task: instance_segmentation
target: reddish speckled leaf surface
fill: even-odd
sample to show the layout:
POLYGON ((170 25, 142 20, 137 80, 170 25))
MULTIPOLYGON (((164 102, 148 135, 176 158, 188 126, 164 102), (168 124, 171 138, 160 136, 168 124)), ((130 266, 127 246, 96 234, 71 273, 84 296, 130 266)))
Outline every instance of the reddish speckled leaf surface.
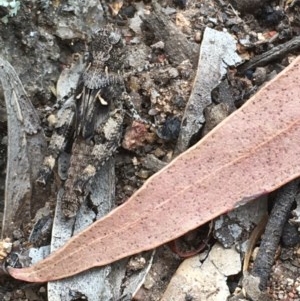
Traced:
POLYGON ((196 145, 178 157, 158 173, 153 176, 124 204, 73 238, 63 247, 44 260, 28 268, 20 269, 9 268, 9 273, 15 278, 33 282, 43 282, 67 277, 96 266, 105 265, 122 258, 142 251, 151 249, 172 240, 222 214, 258 196, 268 193, 300 175, 300 56, 295 61, 247 102, 244 106, 226 119, 196 145))

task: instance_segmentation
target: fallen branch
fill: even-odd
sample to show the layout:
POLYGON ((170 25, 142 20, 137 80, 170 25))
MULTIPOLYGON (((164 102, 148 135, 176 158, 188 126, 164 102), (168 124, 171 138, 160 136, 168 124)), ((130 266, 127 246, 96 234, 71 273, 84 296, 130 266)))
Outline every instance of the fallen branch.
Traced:
POLYGON ((256 67, 265 66, 271 62, 280 59, 284 57, 288 54, 300 48, 300 36, 297 36, 285 43, 277 46, 268 51, 256 56, 252 59, 240 66, 238 68, 239 73, 244 73, 246 70, 251 69, 255 69, 256 67))

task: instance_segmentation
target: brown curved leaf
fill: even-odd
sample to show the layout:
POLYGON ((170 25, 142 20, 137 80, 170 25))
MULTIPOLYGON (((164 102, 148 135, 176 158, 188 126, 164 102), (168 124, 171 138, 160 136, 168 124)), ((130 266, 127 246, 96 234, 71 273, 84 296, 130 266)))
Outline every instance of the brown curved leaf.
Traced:
POLYGON ((153 176, 123 205, 119 207, 70 240, 67 244, 44 260, 31 267, 22 269, 9 268, 9 272, 14 278, 35 282, 43 282, 67 277, 95 266, 101 266, 138 252, 151 249, 174 239, 212 219, 256 197, 274 190, 280 186, 300 175, 300 56, 295 61, 247 102, 243 107, 226 119, 202 140, 180 156, 158 173, 153 176))

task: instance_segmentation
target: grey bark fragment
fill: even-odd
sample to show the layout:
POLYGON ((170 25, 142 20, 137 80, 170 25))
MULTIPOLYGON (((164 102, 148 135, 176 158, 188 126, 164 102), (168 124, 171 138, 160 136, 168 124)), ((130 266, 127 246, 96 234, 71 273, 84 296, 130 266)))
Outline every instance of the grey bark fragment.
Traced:
POLYGON ((22 84, 12 66, 6 61, 0 58, 0 76, 5 98, 7 112, 8 134, 8 157, 5 192, 5 205, 3 221, 2 237, 11 237, 13 230, 21 228, 21 225, 30 221, 37 209, 43 206, 46 200, 45 195, 41 190, 34 182, 37 175, 39 166, 41 165, 46 144, 43 132, 40 126, 40 122, 37 114, 35 110, 27 96, 22 84))
MULTIPOLYGON (((110 281, 109 275, 111 271, 111 266, 101 268, 93 269, 69 278, 53 282, 48 283, 48 298, 53 301, 68 300, 69 296, 76 293, 85 295, 89 301, 109 300, 113 300, 112 285, 110 281)), ((74 235, 84 229, 96 219, 96 213, 91 210, 85 202, 81 207, 76 218, 66 220, 61 210, 61 192, 58 196, 58 200, 52 235, 51 251, 54 251, 64 244, 74 235)), ((113 207, 114 191, 114 160, 110 159, 103 167, 101 171, 97 175, 95 179, 95 186, 91 198, 93 202, 98 203, 98 215, 97 219, 110 211, 113 207)))
MULTIPOLYGON (((141 284, 141 282, 145 276, 152 261, 151 255, 149 252, 145 267, 138 273, 134 273, 134 277, 129 279, 126 289, 122 291, 122 286, 126 273, 127 259, 118 262, 102 268, 97 268, 87 271, 66 279, 48 283, 48 297, 50 301, 73 300, 74 296, 85 296, 89 301, 110 300, 117 300, 124 295, 133 295, 141 284)), ((57 204, 52 233, 51 248, 51 253, 63 245, 74 235, 80 232, 91 224, 105 215, 115 207, 115 182, 114 159, 110 158, 103 166, 94 178, 90 188, 88 199, 85 199, 78 212, 75 218, 70 219, 66 219, 62 212, 61 205, 62 189, 59 193, 57 199, 57 204)), ((57 85, 58 102, 70 97, 67 102, 74 96, 71 95, 79 79, 83 66, 80 64, 74 64, 66 73, 61 75, 57 85)), ((106 112, 97 117, 99 123, 106 119, 106 112)), ((62 174, 61 168, 61 164, 59 164, 59 173, 62 174)))
POLYGON ((261 220, 265 215, 267 211, 267 197, 262 197, 255 200, 237 208, 227 214, 221 216, 215 219, 214 231, 214 235, 217 240, 226 248, 230 247, 238 243, 242 243, 247 238, 248 234, 261 220))
POLYGON ((179 31, 178 27, 169 20, 168 16, 162 13, 160 5, 155 2, 152 3, 154 10, 149 16, 142 17, 144 22, 152 31, 155 35, 158 40, 162 40, 165 45, 165 50, 168 55, 168 60, 178 66, 182 61, 189 59, 191 62, 196 63, 197 57, 197 45, 193 44, 189 42, 184 34, 179 31))
POLYGON ((74 59, 70 68, 67 68, 63 69, 60 75, 56 85, 57 97, 57 103, 62 102, 69 98, 73 96, 73 94, 77 87, 78 83, 79 80, 82 73, 86 67, 86 65, 82 56, 78 56, 77 60, 74 59))
POLYGON ((192 92, 186 107, 182 122, 181 129, 178 140, 176 150, 177 154, 186 150, 190 145, 191 139, 199 133, 205 121, 203 110, 212 103, 211 92, 218 84, 222 78, 226 73, 228 66, 234 66, 241 62, 241 58, 236 53, 236 43, 233 37, 229 34, 225 32, 221 32, 207 27, 204 32, 203 38, 201 46, 196 77, 194 83, 192 92))
POLYGON ((31 263, 33 264, 43 259, 48 255, 49 255, 50 251, 50 246, 42 246, 44 247, 36 248, 32 248, 28 250, 28 255, 31 259, 31 263))
MULTIPOLYGON (((61 199, 63 192, 61 189, 57 197, 57 204, 52 233, 51 246, 51 253, 66 243, 72 236, 86 228, 96 220, 108 213, 114 206, 115 177, 114 170, 114 159, 110 158, 100 171, 96 175, 91 187, 90 196, 91 206, 87 205, 87 200, 85 200, 75 218, 70 219, 66 219, 61 208, 61 199), (92 206, 97 209, 92 211, 92 206)), ((53 301, 68 300, 72 300, 72 296, 83 295, 90 301, 107 300, 114 300, 113 289, 114 282, 110 278, 110 274, 112 270, 111 266, 95 269, 84 272, 69 278, 48 283, 48 298, 53 301)), ((83 69, 82 65, 74 64, 66 74, 62 73, 57 85, 58 101, 61 101, 70 95, 76 86, 83 69)), ((125 274, 126 261, 121 267, 119 266, 122 278, 125 274)), ((99 122, 105 118, 105 114, 99 117, 99 122)))
MULTIPOLYGON (((126 286, 123 292, 123 282, 126 275, 126 267, 128 259, 121 260, 111 265, 100 268, 96 268, 79 274, 69 278, 48 283, 48 298, 52 301, 71 300, 70 296, 76 294, 83 294, 90 301, 108 300, 112 301, 117 300, 126 295, 130 296, 135 294, 138 289, 141 285, 152 263, 152 252, 148 252, 143 255, 146 259, 146 263, 143 269, 133 274, 127 280, 126 286)), ((62 190, 58 196, 58 200, 55 219, 52 234, 52 242, 51 251, 54 251, 67 242, 69 238, 81 231, 94 222, 94 220, 102 217, 110 211, 114 206, 115 175, 114 174, 114 160, 112 157, 96 175, 94 182, 92 186, 90 199, 93 205, 97 208, 96 212, 90 209, 86 201, 82 204, 76 218, 66 220, 62 213, 61 208, 61 202, 62 190)))

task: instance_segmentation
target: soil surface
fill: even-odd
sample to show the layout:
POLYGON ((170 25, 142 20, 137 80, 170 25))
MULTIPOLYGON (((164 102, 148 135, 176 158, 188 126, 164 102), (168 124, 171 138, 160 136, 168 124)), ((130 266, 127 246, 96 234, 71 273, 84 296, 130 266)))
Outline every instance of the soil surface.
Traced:
MULTIPOLYGON (((97 0, 73 1, 29 1, 22 1, 15 15, 11 6, 5 7, 0 5, 0 16, 4 16, 0 25, 0 55, 11 63, 20 77, 27 93, 38 113, 42 126, 49 141, 53 132, 48 116, 55 112, 56 94, 56 83, 62 71, 72 63, 73 53, 84 53, 94 31, 109 24, 120 30, 128 49, 125 78, 127 91, 131 96, 137 110, 143 118, 155 124, 157 131, 152 131, 147 125, 135 124, 130 117, 125 119, 122 144, 116 155, 116 204, 120 205, 152 175, 173 158, 186 104, 192 90, 197 68, 198 56, 204 30, 208 27, 230 33, 236 40, 237 52, 243 60, 252 62, 252 64, 228 68, 227 74, 218 87, 211 91, 212 103, 204 112, 205 126, 193 138, 191 145, 197 141, 223 119, 246 102, 261 86, 287 66, 300 51, 300 42, 296 41, 292 46, 286 44, 300 34, 300 2, 296 0, 276 1, 245 1, 213 0, 198 1, 194 0, 163 0, 158 4, 151 1, 108 1, 104 7, 97 0), (158 21, 165 20, 177 28, 177 32, 168 32, 171 28, 158 21), (283 48, 277 55, 272 54, 272 49, 283 44, 283 48), (184 45, 182 49, 173 44, 180 41, 184 45), (259 60, 265 53, 269 54, 267 58, 259 60)), ((269 292, 275 300, 300 300, 300 281, 297 262, 299 254, 297 244, 285 247, 276 261, 269 286, 269 292), (293 279, 292 283, 285 279, 293 279)), ((146 283, 137 294, 136 300, 160 300, 165 289, 182 259, 170 250, 168 246, 163 246, 157 251, 152 269, 146 283)), ((5 301, 16 300, 41 301, 48 300, 46 285, 25 284, 5 277, 0 279, 0 299, 5 301)), ((0 107, 0 220, 4 206, 4 192, 7 156, 6 151, 8 130, 6 124, 5 102, 1 90, 0 107)), ((207 231, 201 231, 181 242, 180 248, 197 249, 198 239, 206 236, 207 231)), ((13 242, 18 241, 25 246, 34 222, 14 233, 13 242)), ((47 232, 38 245, 49 245, 50 236, 47 232)), ((56 202, 52 201, 47 205, 52 219, 56 202)), ((231 292, 235 290, 239 277, 231 282, 231 292)))

